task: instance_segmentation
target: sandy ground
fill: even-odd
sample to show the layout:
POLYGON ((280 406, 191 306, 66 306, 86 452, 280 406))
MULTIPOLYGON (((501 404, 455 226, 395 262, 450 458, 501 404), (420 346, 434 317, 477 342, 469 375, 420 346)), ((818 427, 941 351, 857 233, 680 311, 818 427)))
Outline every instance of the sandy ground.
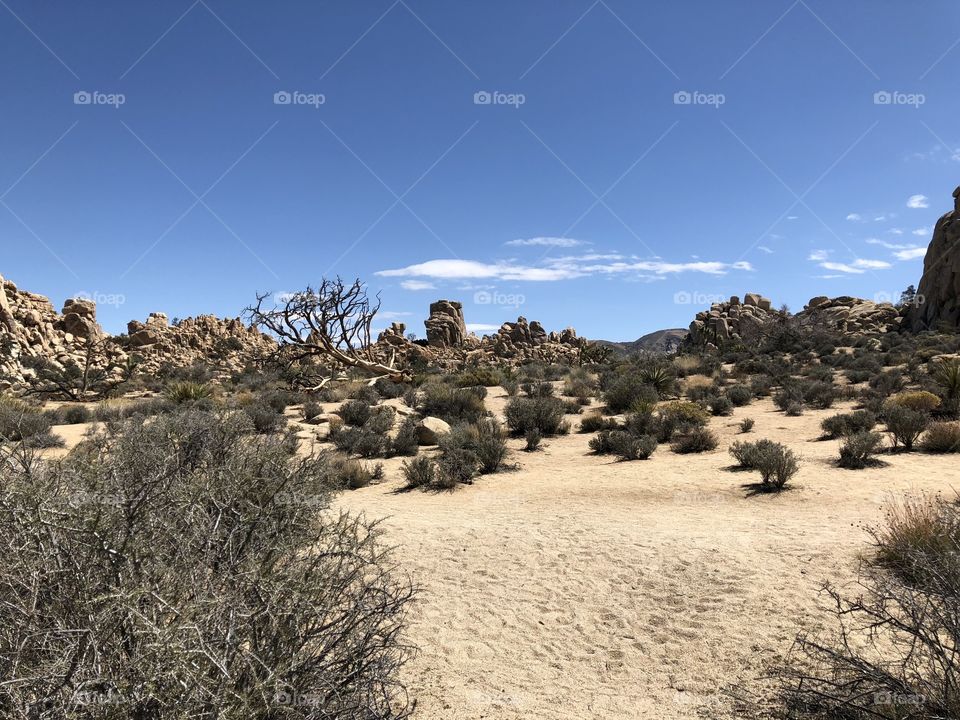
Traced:
MULTIPOLYGON (((569 720, 573 718, 740 718, 761 716, 776 686, 763 676, 789 648, 799 628, 816 628, 828 618, 817 605, 821 582, 852 583, 868 541, 864 527, 882 520, 882 503, 906 492, 960 489, 960 464, 956 456, 884 455, 884 466, 854 472, 834 467, 839 442, 818 440, 820 420, 850 405, 788 418, 765 399, 710 423, 722 440, 716 452, 678 456, 662 445, 648 461, 622 462, 589 454, 588 435, 575 433, 545 441, 542 451, 524 453, 522 440, 510 440, 515 471, 486 476, 453 492, 399 492, 401 458, 385 460, 385 482, 341 495, 339 505, 384 521, 398 563, 422 590, 411 612, 410 640, 421 649, 404 673, 420 720, 569 720), (733 440, 764 438, 786 443, 802 456, 801 469, 788 492, 748 497, 744 485, 757 481, 757 474, 733 471, 727 448, 733 440), (737 424, 745 416, 757 421, 751 434, 740 436, 737 424)), ((89 425, 56 426, 68 449, 47 451, 56 458, 80 441, 89 425)), ((326 433, 325 427, 296 424, 305 446, 326 433)), ((495 414, 502 415, 506 394, 492 388, 486 404, 495 414)), ((287 408, 292 425, 299 409, 287 408)))
MULTIPOLYGON (((723 440, 716 452, 678 456, 662 445, 650 460, 625 463, 588 454, 588 435, 575 434, 546 441, 544 450, 527 454, 512 440, 517 471, 487 476, 452 493, 397 492, 399 460, 387 461, 387 482, 342 495, 340 505, 385 520, 388 540, 396 545, 396 558, 423 590, 411 615, 410 638, 421 650, 404 677, 419 705, 415 717, 425 720, 619 718, 741 718, 762 710, 754 699, 774 691, 764 672, 786 651, 800 627, 815 627, 827 618, 818 607, 818 589, 823 580, 851 583, 868 540, 863 527, 880 521, 885 500, 908 491, 960 489, 960 465, 955 457, 919 454, 885 456, 886 466, 853 472, 832 466, 839 442, 818 440, 820 420, 845 406, 788 419, 763 400, 710 423, 723 440), (751 439, 764 437, 787 443, 804 457, 793 489, 780 495, 748 497, 743 485, 756 480, 756 474, 732 471, 727 447, 738 435, 737 421, 744 416, 757 420, 751 439)), ((487 403, 496 412, 503 410, 503 392, 494 390, 487 403)))

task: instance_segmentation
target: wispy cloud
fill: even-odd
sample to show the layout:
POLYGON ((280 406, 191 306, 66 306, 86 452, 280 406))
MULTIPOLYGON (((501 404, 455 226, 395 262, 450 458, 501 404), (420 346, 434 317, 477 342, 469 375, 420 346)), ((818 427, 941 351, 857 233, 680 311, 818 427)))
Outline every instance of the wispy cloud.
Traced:
POLYGON ((413 314, 410 312, 402 311, 378 311, 377 316, 378 320, 391 320, 410 316, 413 314))
POLYGON ((889 262, 877 260, 863 259, 858 258, 854 260, 852 264, 833 262, 820 262, 820 267, 830 271, 852 274, 862 274, 869 270, 887 269, 893 266, 889 262))
POLYGON ((902 244, 892 243, 875 238, 868 238, 865 242, 868 244, 881 246, 887 249, 896 250, 912 249, 916 247, 914 244, 902 244))
POLYGON ((847 221, 855 222, 859 222, 863 220, 862 216, 857 213, 851 213, 846 216, 847 221))
POLYGON ((925 196, 921 194, 917 194, 910 197, 907 202, 907 207, 914 209, 924 209, 929 207, 929 199, 925 196))
POLYGON ((903 261, 924 257, 926 254, 926 248, 920 247, 918 248, 912 248, 898 251, 894 253, 894 256, 903 261))
POLYGON ((501 326, 497 325, 478 323, 466 323, 466 328, 468 332, 478 334, 495 332, 500 329, 501 326))
POLYGON ((929 236, 931 232, 931 229, 927 227, 919 228, 912 231, 912 234, 916 236, 929 236))
POLYGON ((773 250, 768 247, 764 246, 758 246, 757 249, 765 253, 769 254, 773 254, 774 252, 773 250))
MULTIPOLYGON (((384 277, 427 278, 435 280, 486 280, 548 282, 600 275, 632 275, 651 274, 658 276, 690 272, 714 275, 722 275, 734 270, 749 271, 754 269, 749 262, 741 261, 730 263, 715 261, 669 262, 657 259, 647 260, 616 254, 588 254, 546 259, 543 265, 524 265, 511 262, 485 262, 455 259, 436 259, 400 268, 377 271, 376 275, 384 277)), ((408 280, 401 284, 408 289, 427 289, 420 287, 408 287, 413 283, 422 283, 417 280, 408 280)))
POLYGON ((405 280, 400 283, 401 287, 406 290, 415 291, 419 291, 436 289, 432 283, 419 280, 405 280))
POLYGON ((830 250, 819 250, 813 250, 810 254, 808 258, 809 260, 817 262, 827 260, 831 251, 830 250))
POLYGON ((537 237, 526 239, 516 239, 503 243, 508 246, 519 246, 523 247, 528 246, 551 247, 571 248, 590 244, 587 242, 571 238, 557 237, 537 237))

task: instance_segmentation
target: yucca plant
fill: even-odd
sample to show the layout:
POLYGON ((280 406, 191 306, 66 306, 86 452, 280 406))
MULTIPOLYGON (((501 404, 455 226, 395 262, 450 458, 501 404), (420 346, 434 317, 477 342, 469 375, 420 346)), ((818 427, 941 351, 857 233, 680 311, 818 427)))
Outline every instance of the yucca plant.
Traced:
POLYGON ((212 389, 208 384, 189 381, 175 382, 167 388, 165 395, 170 401, 178 405, 203 400, 211 397, 213 393, 212 389))
POLYGON ((674 377, 664 366, 655 366, 640 369, 640 378, 643 384, 652 386, 657 392, 661 396, 668 393, 673 388, 674 382, 674 377))
POLYGON ((960 413, 960 359, 953 358, 948 360, 941 360, 936 366, 933 373, 933 377, 942 390, 944 401, 944 406, 954 417, 960 413))

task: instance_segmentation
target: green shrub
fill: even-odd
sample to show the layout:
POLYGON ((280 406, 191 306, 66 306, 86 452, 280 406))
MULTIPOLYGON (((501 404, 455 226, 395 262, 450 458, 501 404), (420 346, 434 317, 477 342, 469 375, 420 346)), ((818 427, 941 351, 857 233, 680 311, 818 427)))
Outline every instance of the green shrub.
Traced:
POLYGON ((921 445, 924 450, 935 453, 960 453, 960 422, 933 422, 927 428, 922 440, 921 445))
POLYGON ((323 413, 323 408, 321 404, 314 400, 308 400, 303 403, 301 414, 304 420, 308 421, 323 413))
POLYGON ((938 360, 932 369, 931 376, 941 389, 945 402, 945 408, 954 418, 960 411, 960 359, 956 358, 938 360))
POLYGON ((524 383, 521 387, 526 397, 531 398, 553 397, 555 394, 555 389, 552 383, 544 381, 532 382, 524 383))
POLYGON ((868 431, 860 431, 845 437, 840 447, 838 465, 848 469, 862 469, 868 465, 878 450, 882 441, 881 434, 868 431))
POLYGON ((357 460, 350 458, 338 458, 332 461, 332 465, 334 476, 341 487, 349 489, 359 489, 370 485, 373 479, 373 474, 367 467, 357 460))
POLYGON ((733 442, 728 451, 735 460, 737 460, 739 466, 746 469, 759 469, 760 459, 778 444, 768 439, 761 439, 753 442, 737 441, 733 442))
POLYGON ((621 413, 627 411, 639 401, 656 402, 659 397, 657 391, 651 386, 645 383, 637 373, 628 373, 612 378, 608 383, 604 391, 603 398, 609 412, 614 413, 621 413))
POLYGON ((37 408, 15 399, 0 397, 0 440, 19 442, 31 437, 40 436, 48 433, 52 425, 49 417, 37 408))
POLYGON ((569 400, 563 399, 561 400, 564 414, 582 415, 583 407, 575 400, 569 400))
POLYGON ((454 388, 447 384, 431 382, 421 387, 422 391, 418 399, 417 409, 424 415, 438 417, 453 425, 460 422, 475 423, 486 413, 484 402, 487 392, 486 388, 481 386, 462 388, 454 388))
POLYGON ((610 451, 621 459, 627 461, 649 458, 657 446, 657 439, 649 435, 637 436, 625 431, 611 431, 608 440, 610 451))
POLYGON ((821 426, 826 437, 833 438, 846 437, 858 433, 871 431, 877 423, 877 416, 867 410, 859 410, 849 413, 838 414, 822 420, 821 426))
POLYGON ((365 400, 353 399, 342 404, 337 413, 343 420, 348 425, 356 427, 362 427, 372 415, 373 409, 365 400))
POLYGON ((739 427, 741 433, 749 433, 753 428, 755 424, 754 420, 750 418, 745 418, 740 421, 739 427))
POLYGON ((714 450, 718 444, 718 438, 713 432, 704 427, 694 426, 678 435, 671 444, 671 450, 676 453, 681 454, 699 453, 714 450))
POLYGON ((692 425, 699 426, 705 426, 709 420, 709 414, 697 403, 681 401, 674 401, 663 405, 658 408, 658 414, 661 418, 668 419, 680 426, 692 425))
POLYGON ((924 413, 929 413, 939 407, 941 402, 940 398, 932 393, 924 391, 898 393, 890 397, 885 404, 888 406, 893 406, 905 408, 924 413))
POLYGON ((583 417, 580 422, 579 432, 584 433, 590 433, 602 430, 616 429, 619 425, 615 419, 602 417, 604 416, 598 412, 591 412, 583 417))
POLYGON ((70 405, 60 408, 57 414, 59 422, 56 424, 65 424, 70 425, 86 423, 92 421, 92 413, 86 406, 80 405, 70 405))
POLYGON ((718 416, 730 416, 733 412, 733 403, 727 396, 717 396, 711 398, 707 401, 713 415, 718 416))
POLYGON ((511 433, 515 435, 525 435, 530 429, 537 429, 545 436, 551 436, 564 433, 570 429, 564 422, 564 415, 562 402, 558 398, 550 397, 529 398, 525 397, 515 397, 508 402, 505 409, 506 422, 511 433))
POLYGON ((748 405, 753 400, 753 392, 749 387, 742 385, 734 385, 726 389, 726 396, 734 406, 739 407, 748 405))
POLYGON ((454 382, 456 386, 461 388, 481 386, 486 387, 494 387, 499 386, 504 379, 504 375, 498 368, 490 366, 482 366, 467 370, 454 377, 454 382))
POLYGON ((461 447, 452 447, 442 453, 438 463, 438 478, 437 483, 441 488, 450 489, 459 484, 470 484, 478 470, 479 460, 474 451, 461 447))
POLYGON ((248 416, 257 432, 262 434, 277 433, 286 426, 286 420, 283 415, 278 413, 271 407, 263 405, 253 402, 243 406, 242 410, 248 416))
POLYGON ((612 434, 617 430, 601 430, 597 435, 591 438, 588 444, 591 451, 597 454, 608 454, 613 451, 612 438, 612 434))
POLYGON ((536 428, 532 428, 525 433, 525 450, 528 452, 533 452, 539 449, 543 439, 542 433, 536 428))
POLYGON ((414 456, 418 454, 419 446, 417 427, 417 420, 412 417, 407 417, 400 425, 392 444, 393 454, 401 456, 414 456))
POLYGON ((404 394, 407 389, 407 385, 403 383, 397 383, 385 378, 377 378, 373 386, 379 397, 387 399, 392 399, 400 397, 404 394))
POLYGON ((502 467, 508 453, 505 434, 499 422, 493 418, 482 418, 476 425, 476 441, 473 449, 479 461, 479 474, 486 474, 498 472, 502 467))
POLYGON ((926 428, 930 421, 929 415, 923 411, 911 409, 905 406, 888 402, 884 407, 884 419, 888 430, 892 435, 894 449, 902 445, 907 452, 911 451, 915 443, 926 428))
POLYGON ((407 488, 424 488, 433 485, 437 477, 437 466, 434 460, 425 456, 421 456, 412 460, 403 462, 401 470, 405 480, 407 488))
POLYGON ((752 468, 760 472, 762 484, 770 491, 781 491, 786 484, 799 470, 799 464, 794 452, 782 444, 768 441, 756 448, 751 458, 752 468))

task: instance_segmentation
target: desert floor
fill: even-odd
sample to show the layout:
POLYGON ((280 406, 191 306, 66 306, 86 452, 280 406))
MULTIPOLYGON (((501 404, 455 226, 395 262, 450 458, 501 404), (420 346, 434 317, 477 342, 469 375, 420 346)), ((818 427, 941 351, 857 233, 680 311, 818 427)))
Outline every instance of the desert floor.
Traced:
MULTIPOLYGON (((787 418, 765 399, 710 423, 722 438, 718 450, 700 455, 675 455, 662 445, 648 461, 620 462, 588 454, 588 435, 574 434, 545 441, 543 451, 523 453, 521 441, 511 441, 516 471, 486 476, 453 492, 399 492, 399 459, 386 462, 386 482, 342 495, 340 505, 385 520, 388 541, 396 545, 396 558, 422 591, 411 615, 410 639, 421 649, 404 678, 419 706, 414 716, 425 720, 618 718, 736 718, 764 715, 774 704, 775 684, 765 677, 802 628, 815 628, 827 621, 817 590, 824 581, 853 584, 869 541, 864 527, 881 521, 883 503, 906 492, 960 490, 960 465, 954 456, 884 455, 885 466, 852 472, 834 467, 838 441, 818 441, 820 420, 846 406, 787 418), (789 492, 749 497, 743 486, 758 479, 755 473, 732 472, 727 446, 738 437, 737 421, 744 416, 757 420, 750 438, 781 440, 803 456, 802 467, 789 492)), ((504 391, 493 389, 487 399, 489 409, 502 413, 504 391)))
MULTIPOLYGON (((716 451, 698 455, 676 455, 663 445, 647 461, 621 462, 588 452, 589 435, 576 433, 579 417, 569 416, 575 432, 545 441, 541 451, 524 453, 522 440, 511 440, 513 471, 483 477, 452 492, 401 492, 400 458, 385 461, 386 481, 339 496, 339 506, 382 520, 400 570, 408 573, 421 592, 410 614, 409 640, 420 649, 403 677, 417 703, 417 720, 532 720, 765 717, 775 706, 776 683, 765 678, 802 628, 815 630, 829 620, 818 591, 824 580, 852 587, 870 540, 864 528, 882 521, 884 503, 908 492, 960 490, 960 463, 955 455, 883 454, 883 466, 853 472, 834 467, 839 441, 819 441, 821 419, 849 408, 849 404, 788 418, 765 399, 710 422, 722 441, 716 451), (745 486, 759 479, 755 473, 734 472, 727 448, 733 440, 761 438, 784 442, 802 456, 801 469, 787 492, 749 497, 745 486), (744 416, 756 419, 752 433, 740 436, 737 424, 744 416)), ((55 426, 68 447, 48 453, 59 457, 81 440, 89 425, 55 426)), ((506 400, 504 390, 491 387, 487 407, 501 417, 506 400)), ((305 451, 325 428, 298 424, 305 451)), ((287 409, 292 424, 298 408, 287 409)))

